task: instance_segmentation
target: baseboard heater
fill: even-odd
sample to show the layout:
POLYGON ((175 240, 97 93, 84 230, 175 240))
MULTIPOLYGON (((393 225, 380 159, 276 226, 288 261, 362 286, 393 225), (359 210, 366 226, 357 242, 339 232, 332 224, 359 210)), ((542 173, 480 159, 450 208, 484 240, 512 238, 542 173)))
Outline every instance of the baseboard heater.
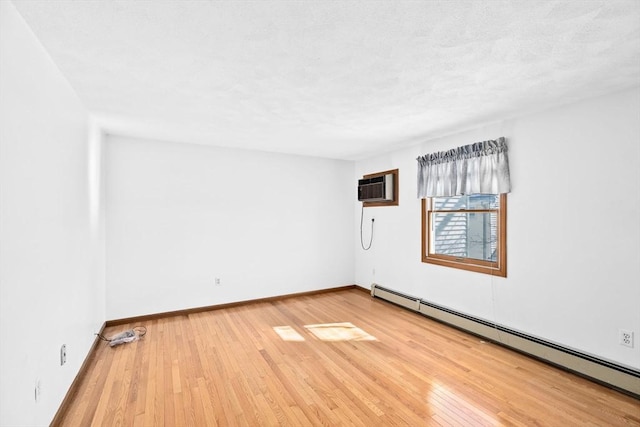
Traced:
POLYGON ((470 333, 480 336, 496 343, 523 353, 583 376, 636 397, 640 399, 640 371, 592 356, 497 324, 443 307, 413 296, 408 295, 373 283, 371 287, 371 295, 403 307, 470 333))

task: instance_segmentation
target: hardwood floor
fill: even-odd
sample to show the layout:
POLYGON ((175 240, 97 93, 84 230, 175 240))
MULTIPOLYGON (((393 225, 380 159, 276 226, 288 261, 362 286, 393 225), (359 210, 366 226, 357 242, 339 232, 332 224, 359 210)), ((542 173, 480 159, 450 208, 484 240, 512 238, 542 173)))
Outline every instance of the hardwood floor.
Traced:
MULTIPOLYGON (((640 401, 631 397, 410 312, 354 289, 245 305, 145 322, 148 332, 140 341, 112 348, 102 343, 91 357, 87 371, 59 425, 70 426, 190 426, 279 426, 424 426, 534 425, 557 426, 640 426, 640 401), (327 325, 339 322, 350 322, 342 325, 327 325)), ((131 324, 107 328, 106 337, 137 325, 131 324)))

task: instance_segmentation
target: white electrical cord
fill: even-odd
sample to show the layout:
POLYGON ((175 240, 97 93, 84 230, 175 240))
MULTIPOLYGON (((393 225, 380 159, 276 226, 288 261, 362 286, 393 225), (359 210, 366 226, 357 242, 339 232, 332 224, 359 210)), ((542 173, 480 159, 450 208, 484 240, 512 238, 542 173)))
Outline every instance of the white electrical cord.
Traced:
POLYGON ((133 328, 125 331, 124 331, 109 338, 107 338, 102 335, 98 333, 94 334, 102 340, 108 342, 111 347, 113 347, 125 343, 136 341, 141 338, 145 336, 147 331, 146 327, 142 326, 137 326, 133 328))

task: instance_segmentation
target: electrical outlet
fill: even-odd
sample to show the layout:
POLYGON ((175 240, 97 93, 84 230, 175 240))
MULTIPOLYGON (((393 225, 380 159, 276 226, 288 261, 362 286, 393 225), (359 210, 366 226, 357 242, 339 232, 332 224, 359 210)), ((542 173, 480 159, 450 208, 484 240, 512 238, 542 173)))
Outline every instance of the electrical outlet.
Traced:
POLYGON ((631 331, 620 329, 619 332, 619 341, 620 345, 626 346, 632 348, 634 347, 633 336, 633 331, 631 331))
POLYGON ((66 344, 64 344, 61 346, 60 353, 60 364, 61 366, 65 364, 66 362, 67 355, 66 348, 66 344))
POLYGON ((217 277, 215 279, 215 285, 220 286, 221 284, 221 279, 217 277))
POLYGON ((38 402, 40 398, 40 391, 41 393, 40 385, 40 381, 41 380, 37 379, 35 384, 34 393, 35 402, 38 402))

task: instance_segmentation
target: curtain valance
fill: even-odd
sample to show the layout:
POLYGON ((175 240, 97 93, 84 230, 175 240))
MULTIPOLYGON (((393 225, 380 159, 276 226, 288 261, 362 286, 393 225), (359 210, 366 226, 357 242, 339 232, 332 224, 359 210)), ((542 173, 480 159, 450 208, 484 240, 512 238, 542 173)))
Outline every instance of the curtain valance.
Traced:
POLYGON ((472 194, 494 194, 509 193, 511 188, 506 140, 503 136, 495 140, 489 140, 459 147, 450 150, 432 153, 418 157, 418 198, 449 196, 472 194))

